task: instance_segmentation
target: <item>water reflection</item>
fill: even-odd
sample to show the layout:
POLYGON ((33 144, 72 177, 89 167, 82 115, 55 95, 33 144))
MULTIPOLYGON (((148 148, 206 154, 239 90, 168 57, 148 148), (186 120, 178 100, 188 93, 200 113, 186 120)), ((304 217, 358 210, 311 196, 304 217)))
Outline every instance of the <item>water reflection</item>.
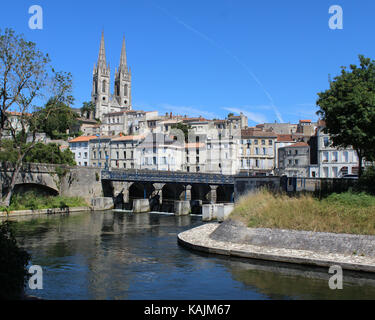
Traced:
POLYGON ((120 212, 96 212, 94 213, 73 213, 67 216, 49 216, 35 219, 27 218, 20 220, 16 227, 18 240, 32 255, 32 263, 43 266, 44 276, 44 289, 37 292, 29 291, 30 294, 49 299, 282 299, 298 299, 375 298, 375 281, 372 275, 367 275, 365 279, 355 274, 344 272, 344 290, 329 290, 327 270, 256 261, 245 261, 241 259, 230 259, 218 256, 209 256, 190 251, 177 245, 176 234, 201 224, 201 217, 161 215, 152 213, 136 214, 120 212))

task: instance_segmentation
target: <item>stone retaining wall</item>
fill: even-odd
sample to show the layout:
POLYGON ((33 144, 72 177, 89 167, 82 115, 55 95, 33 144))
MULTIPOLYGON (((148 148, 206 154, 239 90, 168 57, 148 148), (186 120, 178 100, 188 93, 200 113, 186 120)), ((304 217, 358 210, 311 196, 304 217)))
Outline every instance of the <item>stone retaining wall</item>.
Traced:
POLYGON ((273 230, 275 233, 259 230, 259 239, 256 231, 247 228, 239 223, 228 220, 222 224, 214 223, 208 223, 181 233, 177 237, 179 244, 194 250, 215 254, 251 259, 264 260, 325 267, 329 267, 334 265, 338 265, 347 270, 371 272, 375 273, 375 261, 374 254, 369 251, 369 247, 374 237, 360 236, 346 237, 349 235, 341 234, 317 235, 318 242, 314 240, 315 233, 309 233, 286 230, 273 230), (306 249, 301 249, 287 248, 298 246, 298 244, 306 249), (332 241, 327 243, 328 248, 321 247, 325 241, 332 241), (354 247, 357 251, 356 254, 349 253, 354 247), (347 244, 344 246, 340 245, 343 240, 347 244), (293 241, 297 241, 297 245, 292 245, 293 241), (335 252, 336 249, 343 252, 335 252))
POLYGON ((288 230, 257 228, 248 228, 242 223, 231 220, 228 220, 219 226, 209 237, 215 240, 226 241, 230 241, 234 243, 247 244, 277 248, 281 248, 303 250, 310 250, 318 252, 362 255, 371 257, 375 257, 375 236, 358 235, 315 232, 288 230))

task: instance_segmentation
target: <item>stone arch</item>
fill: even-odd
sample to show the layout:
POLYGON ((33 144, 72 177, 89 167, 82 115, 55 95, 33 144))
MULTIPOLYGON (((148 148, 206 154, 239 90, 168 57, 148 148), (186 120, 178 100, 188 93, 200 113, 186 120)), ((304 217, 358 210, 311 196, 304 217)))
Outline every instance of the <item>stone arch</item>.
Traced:
POLYGON ((20 172, 17 177, 16 180, 16 185, 29 184, 38 185, 46 187, 52 189, 57 193, 55 194, 59 194, 60 190, 59 189, 58 182, 59 180, 57 176, 52 176, 51 174, 47 173, 20 172))
POLYGON ((129 200, 138 199, 150 198, 154 189, 153 185, 151 183, 147 183, 135 182, 130 186, 129 191, 129 200))
POLYGON ((167 183, 163 186, 162 191, 162 196, 161 211, 166 212, 174 212, 174 203, 176 200, 180 200, 181 196, 183 195, 184 187, 182 184, 174 183, 167 183))
POLYGON ((27 192, 33 192, 37 194, 48 196, 57 196, 59 193, 56 189, 42 184, 30 183, 17 183, 13 191, 13 194, 23 194, 27 192))
POLYGON ((181 197, 183 197, 184 187, 182 184, 172 183, 174 184, 165 184, 162 190, 163 194, 163 201, 164 199, 173 200, 181 200, 181 197))
POLYGON ((191 200, 202 200, 202 204, 209 203, 209 200, 207 199, 207 195, 210 191, 210 186, 206 184, 192 184, 191 195, 191 200))
POLYGON ((223 202, 227 203, 229 202, 233 202, 233 198, 232 200, 234 190, 234 186, 231 186, 219 185, 216 190, 217 200, 215 200, 219 203, 223 203, 223 202))

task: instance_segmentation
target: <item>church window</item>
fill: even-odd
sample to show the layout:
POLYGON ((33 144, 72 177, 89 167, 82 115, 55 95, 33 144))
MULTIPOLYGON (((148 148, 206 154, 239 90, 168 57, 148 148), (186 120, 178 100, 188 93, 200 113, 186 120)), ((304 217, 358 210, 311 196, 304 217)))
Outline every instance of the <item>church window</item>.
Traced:
POLYGON ((105 93, 106 91, 106 82, 107 81, 103 80, 102 85, 102 92, 105 93))
POLYGON ((126 83, 124 86, 124 96, 127 96, 128 94, 128 86, 126 83))

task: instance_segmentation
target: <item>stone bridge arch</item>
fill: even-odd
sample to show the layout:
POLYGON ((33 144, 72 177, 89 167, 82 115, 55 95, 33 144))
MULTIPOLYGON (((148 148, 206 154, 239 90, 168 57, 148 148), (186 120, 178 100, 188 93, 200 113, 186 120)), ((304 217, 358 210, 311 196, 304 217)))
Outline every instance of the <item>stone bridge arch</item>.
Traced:
POLYGON ((32 191, 37 194, 39 194, 47 196, 56 196, 60 193, 55 189, 50 187, 42 184, 28 183, 18 183, 20 184, 16 184, 13 193, 16 194, 23 194, 32 191))
MULTIPOLYGON (((29 189, 37 189, 38 185, 44 191, 51 194, 60 195, 59 178, 56 174, 47 173, 27 172, 21 172, 16 176, 15 186, 15 190, 20 190, 20 188, 29 189)), ((4 197, 9 188, 11 181, 12 172, 1 172, 1 184, 2 188, 1 192, 4 197)))

